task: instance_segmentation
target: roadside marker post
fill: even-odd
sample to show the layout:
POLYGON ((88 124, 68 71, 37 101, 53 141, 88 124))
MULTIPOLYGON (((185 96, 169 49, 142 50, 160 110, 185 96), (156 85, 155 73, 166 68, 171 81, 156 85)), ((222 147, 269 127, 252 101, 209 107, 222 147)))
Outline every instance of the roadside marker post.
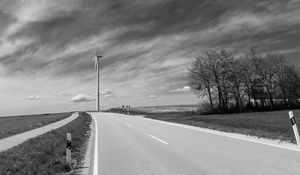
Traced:
POLYGON ((299 132, 297 127, 296 120, 292 111, 290 111, 289 114, 289 116, 291 120, 291 122, 293 129, 296 140, 298 146, 300 146, 300 141, 299 132))
POLYGON ((131 114, 130 113, 129 108, 130 110, 130 105, 126 105, 127 111, 127 115, 131 114))
POLYGON ((71 165, 71 134, 69 133, 67 133, 67 138, 66 153, 66 165, 67 163, 70 167, 71 165))

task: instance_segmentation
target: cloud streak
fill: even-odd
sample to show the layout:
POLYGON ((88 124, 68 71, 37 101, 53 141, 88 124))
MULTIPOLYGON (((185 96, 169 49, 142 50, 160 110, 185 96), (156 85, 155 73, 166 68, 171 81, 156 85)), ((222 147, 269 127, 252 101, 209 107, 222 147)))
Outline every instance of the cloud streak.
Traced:
POLYGON ((153 99, 156 98, 158 97, 155 95, 150 95, 147 97, 153 99))
POLYGON ((71 98, 71 101, 75 103, 79 103, 88 102, 95 101, 95 98, 88 95, 83 94, 79 94, 71 98))
POLYGON ((191 88, 188 86, 184 86, 184 87, 172 90, 169 92, 176 93, 186 93, 191 91, 191 88))
POLYGON ((41 98, 37 96, 31 96, 26 99, 33 100, 39 100, 41 98))

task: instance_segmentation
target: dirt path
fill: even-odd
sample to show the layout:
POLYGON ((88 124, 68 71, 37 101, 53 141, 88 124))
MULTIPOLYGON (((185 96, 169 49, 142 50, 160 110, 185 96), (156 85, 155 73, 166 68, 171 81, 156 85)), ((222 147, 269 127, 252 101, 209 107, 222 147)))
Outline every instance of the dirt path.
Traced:
POLYGON ((36 137, 50 131, 58 128, 67 124, 75 119, 79 116, 78 113, 73 113, 71 116, 57 122, 38 128, 19 134, 9 137, 2 139, 0 139, 0 152, 7 150, 24 142, 29 139, 36 137))

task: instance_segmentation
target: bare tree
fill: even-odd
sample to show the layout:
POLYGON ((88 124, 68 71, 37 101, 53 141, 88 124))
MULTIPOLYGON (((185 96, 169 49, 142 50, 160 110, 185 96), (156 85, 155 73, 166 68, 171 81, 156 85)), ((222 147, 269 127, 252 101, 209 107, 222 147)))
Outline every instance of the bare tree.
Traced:
POLYGON ((220 50, 219 57, 222 63, 222 75, 225 77, 223 81, 224 84, 228 84, 228 86, 223 88, 223 93, 225 97, 226 101, 226 105, 228 102, 228 98, 230 92, 235 101, 235 106, 237 111, 240 111, 242 107, 243 107, 241 97, 242 99, 241 92, 241 70, 240 61, 235 58, 224 50, 220 50), (228 91, 227 89, 229 89, 229 93, 228 91))
POLYGON ((253 48, 249 53, 244 56, 235 57, 224 50, 219 51, 211 50, 206 51, 205 55, 196 59, 189 70, 189 84, 198 96, 202 95, 208 97, 212 112, 214 109, 214 105, 217 104, 220 112, 226 112, 235 109, 235 111, 244 111, 244 109, 271 109, 282 108, 283 101, 286 107, 292 107, 299 106, 298 98, 300 97, 300 75, 299 71, 294 65, 287 62, 283 56, 277 55, 258 56, 253 48), (214 102, 214 95, 218 97, 214 102), (252 105, 252 101, 254 101, 254 106, 252 105))
POLYGON ((297 104, 298 103, 297 99, 299 98, 300 94, 299 90, 300 86, 300 82, 299 71, 293 65, 286 63, 284 59, 281 59, 284 57, 281 57, 280 61, 281 61, 279 65, 278 66, 278 70, 276 73, 276 74, 278 78, 278 86, 280 90, 280 95, 283 99, 287 107, 291 107, 297 104))
MULTIPOLYGON (((211 72, 213 81, 217 89, 218 96, 218 100, 219 110, 223 110, 226 108, 224 96, 222 92, 222 82, 224 82, 222 78, 221 77, 221 63, 217 52, 213 50, 209 50, 205 52, 205 53, 208 60, 207 69, 211 72)), ((224 84, 223 85, 224 87, 224 84)))
POLYGON ((204 57, 200 57, 193 61, 193 62, 190 69, 189 70, 190 74, 189 75, 189 84, 192 89, 193 89, 194 93, 198 95, 198 96, 202 96, 203 93, 205 97, 207 95, 210 103, 211 109, 212 112, 214 110, 214 106, 212 98, 212 92, 211 94, 212 88, 212 76, 211 72, 207 69, 208 63, 208 59, 204 57))
POLYGON ((253 99, 254 103, 254 108, 259 108, 259 105, 257 101, 258 99, 258 95, 255 90, 260 88, 255 86, 256 85, 255 80, 256 80, 258 76, 256 72, 257 69, 256 68, 255 60, 257 59, 257 55, 255 50, 252 47, 250 50, 244 57, 240 58, 240 64, 241 68, 240 69, 241 77, 243 80, 247 95, 248 105, 251 109, 252 105, 251 102, 251 98, 253 99))

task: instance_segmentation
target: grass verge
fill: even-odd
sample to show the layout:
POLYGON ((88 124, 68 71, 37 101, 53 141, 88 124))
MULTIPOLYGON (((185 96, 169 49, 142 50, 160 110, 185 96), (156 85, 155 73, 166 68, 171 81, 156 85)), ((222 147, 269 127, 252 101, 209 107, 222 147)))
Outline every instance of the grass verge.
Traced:
POLYGON ((0 139, 1 139, 17 134, 34 129, 40 127, 50 124, 68 117, 72 114, 70 113, 58 113, 56 114, 45 114, 37 115, 21 116, 1 117, 0 118, 0 139))
MULTIPOLYGON (((159 120, 190 125, 198 127, 207 128, 226 132, 237 133, 260 137, 258 138, 276 139, 289 142, 296 143, 290 120, 288 115, 288 111, 257 112, 251 113, 224 114, 212 115, 200 115, 193 112, 174 112, 160 113, 135 111, 133 108, 131 114, 134 115, 144 115, 144 117, 159 120)), ((298 122, 298 128, 300 129, 299 125, 300 121, 300 110, 295 110, 294 112, 296 119, 298 122)), ((121 109, 115 109, 111 112, 126 113, 121 109)))
POLYGON ((56 174, 78 174, 81 164, 82 159, 83 161, 85 150, 85 146, 87 138, 87 134, 90 129, 91 117, 86 113, 80 113, 78 118, 74 120, 66 125, 62 127, 37 137, 29 140, 13 148, 6 151, 0 153, 0 174, 23 175, 45 174, 49 175, 56 174), (73 171, 69 172, 69 167, 65 163, 65 159, 64 155, 66 144, 66 134, 71 132, 72 138, 72 167, 73 171))

